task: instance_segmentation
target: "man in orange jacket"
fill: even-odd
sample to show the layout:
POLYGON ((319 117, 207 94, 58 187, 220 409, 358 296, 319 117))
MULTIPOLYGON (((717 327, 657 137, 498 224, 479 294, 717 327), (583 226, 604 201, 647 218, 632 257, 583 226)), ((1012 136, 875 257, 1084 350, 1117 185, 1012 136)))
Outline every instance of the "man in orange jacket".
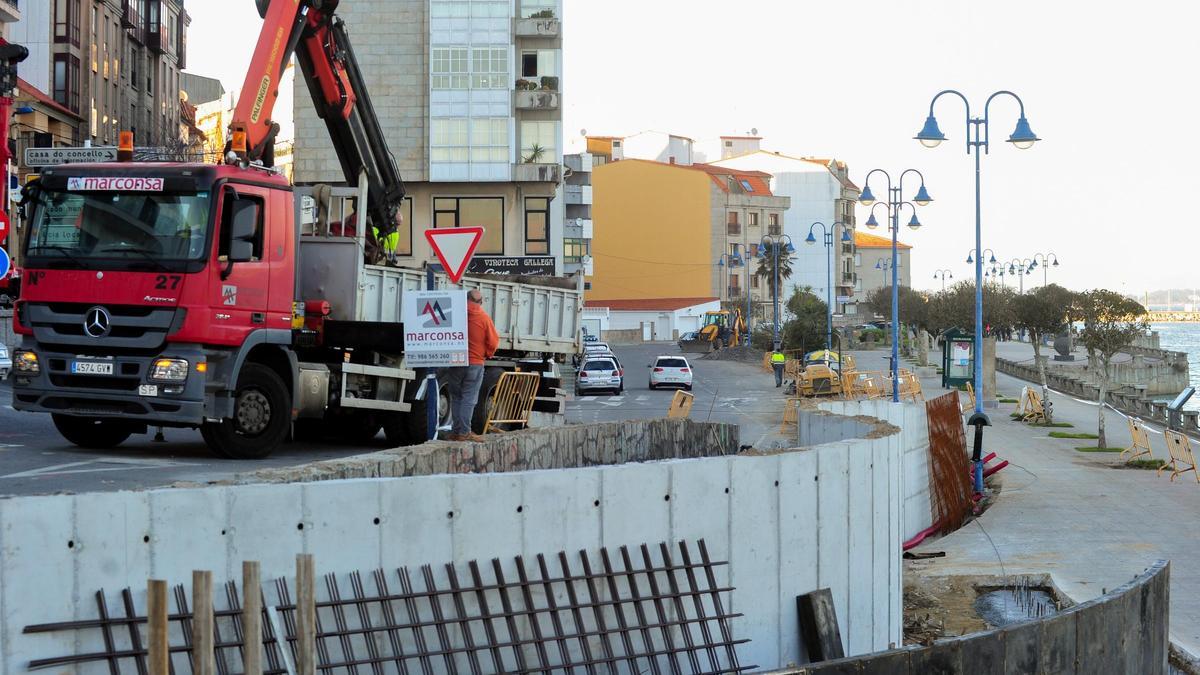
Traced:
POLYGON ((484 362, 495 354, 499 340, 494 324, 483 308, 483 295, 478 289, 472 289, 467 293, 469 366, 445 369, 445 378, 449 395, 452 418, 452 429, 448 441, 477 441, 483 438, 472 432, 471 424, 484 376, 484 362))

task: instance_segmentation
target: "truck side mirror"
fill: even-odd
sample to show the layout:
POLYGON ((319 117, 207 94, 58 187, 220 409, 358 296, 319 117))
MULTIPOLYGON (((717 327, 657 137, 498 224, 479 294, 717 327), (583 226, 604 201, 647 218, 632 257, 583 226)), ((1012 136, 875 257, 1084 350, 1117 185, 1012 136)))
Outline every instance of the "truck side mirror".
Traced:
POLYGON ((241 198, 235 198, 231 209, 229 262, 247 262, 253 260, 254 244, 258 222, 258 212, 260 205, 256 200, 241 198))

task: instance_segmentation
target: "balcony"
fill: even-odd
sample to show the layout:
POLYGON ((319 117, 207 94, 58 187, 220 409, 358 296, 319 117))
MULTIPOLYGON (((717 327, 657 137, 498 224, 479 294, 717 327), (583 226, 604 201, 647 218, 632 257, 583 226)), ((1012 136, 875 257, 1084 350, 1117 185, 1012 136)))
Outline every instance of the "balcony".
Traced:
POLYGON ((554 163, 519 163, 514 165, 514 182, 537 183, 560 183, 562 178, 562 165, 554 163))
POLYGON ((515 107, 519 110, 557 110, 560 106, 560 93, 556 91, 544 90, 519 90, 515 92, 515 107))
POLYGON ((857 273, 842 273, 842 285, 852 285, 856 284, 858 276, 857 273))
POLYGON ((590 173, 593 169, 593 156, 589 153, 579 153, 581 154, 568 155, 564 157, 564 164, 571 170, 576 173, 590 173))
POLYGON ((564 189, 565 205, 589 205, 593 204, 593 188, 589 185, 566 185, 564 189))
POLYGON ((730 286, 725 290, 727 290, 726 297, 734 298, 738 298, 743 297, 744 290, 739 286, 730 286))
POLYGON ((554 39, 559 37, 561 33, 561 23, 559 19, 551 17, 549 18, 519 18, 515 20, 514 33, 517 38, 534 39, 554 39))
POLYGON ((18 0, 0 0, 0 23, 14 23, 21 20, 21 14, 19 7, 18 0))
POLYGON ((732 236, 741 236, 741 225, 738 223, 727 223, 727 235, 732 236))

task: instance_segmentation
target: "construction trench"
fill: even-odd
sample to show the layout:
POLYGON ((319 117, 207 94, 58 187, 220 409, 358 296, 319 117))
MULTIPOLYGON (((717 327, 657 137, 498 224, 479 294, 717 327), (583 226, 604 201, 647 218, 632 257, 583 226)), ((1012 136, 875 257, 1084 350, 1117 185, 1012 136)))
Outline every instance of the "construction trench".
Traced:
POLYGON ((243 673, 246 639, 244 561, 257 562, 263 672, 361 673, 418 672, 976 672, 978 653, 1011 653, 994 672, 1105 672, 1073 669, 1097 651, 1093 642, 1120 639, 1121 653, 1148 673, 1166 672, 1167 566, 1155 566, 1136 582, 1090 603, 993 631, 998 637, 943 640, 930 647, 904 647, 902 544, 941 520, 948 492, 929 476, 940 471, 929 441, 947 428, 924 403, 830 401, 799 412, 797 448, 764 453, 741 447, 737 426, 664 419, 563 427, 503 434, 479 444, 434 443, 240 476, 224 485, 0 499, 0 653, 0 675, 44 668, 64 672, 148 675, 147 579, 164 582, 171 671, 192 674, 198 611, 210 604, 215 618, 214 673, 243 673), (837 647, 851 658, 812 666, 796 599, 827 589, 837 647), (194 570, 211 571, 212 603, 196 603, 192 581, 194 570), (297 578, 297 554, 308 556, 312 579, 297 578), (301 625, 307 596, 313 599, 315 626, 301 625), (315 652, 305 660, 304 636, 312 636, 315 652), (1043 670, 1013 670, 1031 662, 1043 670))

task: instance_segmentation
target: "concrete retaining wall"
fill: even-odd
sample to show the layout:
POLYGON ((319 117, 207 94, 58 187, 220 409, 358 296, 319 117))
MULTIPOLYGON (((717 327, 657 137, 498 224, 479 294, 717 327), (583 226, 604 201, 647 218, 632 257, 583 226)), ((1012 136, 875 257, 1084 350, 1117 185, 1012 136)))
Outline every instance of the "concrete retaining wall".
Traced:
POLYGON ((860 401, 830 401, 821 403, 819 408, 838 414, 834 419, 853 419, 864 417, 882 420, 898 430, 897 438, 903 458, 901 482, 904 503, 902 528, 903 540, 907 540, 932 525, 932 513, 930 497, 929 439, 928 420, 923 402, 914 403, 910 402, 895 403, 884 400, 864 400, 860 401))
POLYGON ((1169 562, 1160 561, 1131 582, 1095 600, 1072 607, 1055 616, 956 638, 941 640, 928 647, 908 647, 862 657, 836 660, 785 672, 799 675, 840 675, 854 673, 886 673, 890 675, 958 675, 1037 673, 1048 675, 1167 675, 1168 645, 1169 562))
MULTIPOLYGON (((293 574, 295 553, 314 553, 319 574, 500 558, 513 576, 512 557, 704 538, 714 559, 731 562, 718 571, 718 582, 735 587, 725 605, 746 615, 733 622, 734 635, 753 640, 738 649, 742 662, 772 668, 805 662, 797 636, 795 596, 825 587, 831 588, 848 653, 863 654, 887 648, 901 639, 901 443, 894 429, 872 438, 833 442, 802 450, 734 455, 725 454, 737 445, 737 427, 658 420, 514 434, 479 447, 432 445, 374 460, 357 458, 295 476, 312 480, 369 473, 414 476, 292 483, 250 483, 128 492, 0 499, 0 675, 23 673, 31 659, 95 650, 102 645, 99 632, 22 635, 25 624, 95 618, 94 592, 131 587, 141 608, 147 577, 186 584, 193 569, 214 570, 214 583, 240 578, 241 560, 260 560, 265 583, 293 574)), ((85 672, 105 672, 100 663, 85 672)))

